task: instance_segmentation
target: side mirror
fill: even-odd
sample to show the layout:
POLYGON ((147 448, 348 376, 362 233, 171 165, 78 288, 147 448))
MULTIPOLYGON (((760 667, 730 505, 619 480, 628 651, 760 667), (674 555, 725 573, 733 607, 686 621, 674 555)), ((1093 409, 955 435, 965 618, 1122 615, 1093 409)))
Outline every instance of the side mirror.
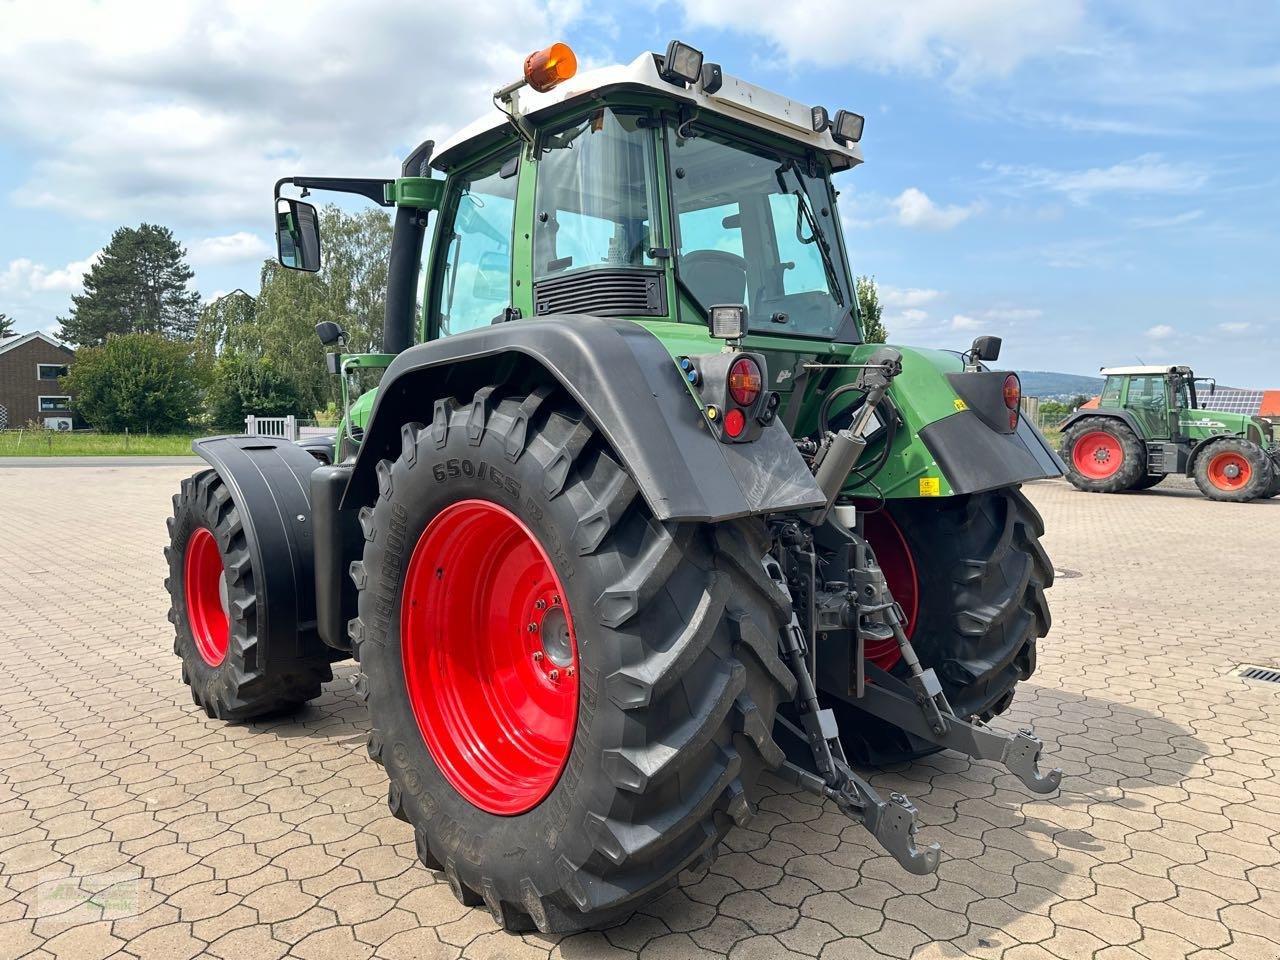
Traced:
POLYGON ((295 199, 279 198, 277 202, 276 227, 279 263, 286 268, 312 272, 319 271, 321 264, 319 220, 316 208, 312 205, 295 199))
POLYGON ((326 346, 332 346, 345 339, 346 333, 335 321, 323 321, 315 325, 315 331, 321 342, 326 346))
POLYGON ((980 336, 974 340, 970 351, 972 358, 985 362, 995 362, 999 357, 1002 345, 1002 338, 994 336, 980 336))

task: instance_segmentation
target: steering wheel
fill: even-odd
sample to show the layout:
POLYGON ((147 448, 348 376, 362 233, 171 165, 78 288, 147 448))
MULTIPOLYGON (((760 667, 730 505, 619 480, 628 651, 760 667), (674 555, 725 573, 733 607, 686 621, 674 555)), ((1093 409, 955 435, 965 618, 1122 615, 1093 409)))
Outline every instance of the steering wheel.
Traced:
POLYGON ((745 302, 747 283, 747 262, 743 256, 727 251, 707 249, 692 251, 682 256, 680 263, 681 277, 706 308, 718 304, 735 304, 745 302))

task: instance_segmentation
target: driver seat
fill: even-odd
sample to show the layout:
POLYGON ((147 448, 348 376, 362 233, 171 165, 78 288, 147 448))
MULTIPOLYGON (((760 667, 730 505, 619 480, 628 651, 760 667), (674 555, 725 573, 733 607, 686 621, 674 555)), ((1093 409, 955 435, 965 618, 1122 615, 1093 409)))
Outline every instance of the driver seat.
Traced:
POLYGON ((711 250, 697 250, 684 255, 680 262, 680 277, 704 307, 723 304, 746 304, 747 271, 745 258, 727 251, 711 250))

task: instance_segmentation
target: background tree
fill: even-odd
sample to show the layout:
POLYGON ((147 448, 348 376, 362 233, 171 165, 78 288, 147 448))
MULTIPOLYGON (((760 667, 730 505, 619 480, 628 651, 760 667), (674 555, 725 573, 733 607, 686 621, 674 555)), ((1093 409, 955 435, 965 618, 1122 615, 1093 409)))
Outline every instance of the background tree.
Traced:
POLYGON ((886 343, 888 334, 882 322, 882 308, 878 298, 877 286, 873 277, 864 275, 856 278, 856 291, 861 311, 864 339, 868 343, 886 343))
POLYGON ((195 333, 195 350, 211 361, 227 352, 235 352, 237 343, 244 338, 245 332, 251 330, 256 318, 256 298, 238 288, 204 305, 201 309, 197 321, 195 333))
POLYGON ((73 396, 73 413, 99 430, 116 433, 127 429, 134 432, 163 433, 177 432, 186 427, 193 413, 200 409, 207 377, 206 364, 193 354, 189 344, 173 341, 153 332, 110 335, 104 345, 80 348, 68 375, 60 381, 73 396))
POLYGON ((347 349, 352 352, 380 350, 392 222, 382 210, 372 209, 350 215, 329 204, 320 211, 324 266, 316 275, 284 269, 271 259, 263 264, 260 290, 251 324, 227 327, 227 351, 259 357, 296 384, 298 396, 306 411, 322 408, 337 396, 335 380, 325 371, 324 348, 315 335, 314 326, 325 319, 335 321, 348 331, 347 349))
POLYGON ((5 314, 0 313, 0 339, 6 338, 15 335, 14 321, 5 314))
POLYGON ((170 339, 190 341, 194 336, 200 300, 199 294, 188 287, 194 275, 185 259, 186 253, 166 227, 144 223, 137 228, 122 227, 116 230, 98 260, 84 276, 84 293, 72 297, 73 307, 68 318, 59 318, 62 339, 80 346, 102 345, 111 334, 143 333, 157 334, 170 339))
POLYGON ((304 406, 296 382, 278 369, 271 360, 229 353, 220 357, 214 365, 207 403, 207 412, 214 427, 243 430, 247 415, 272 416, 298 415, 304 406))

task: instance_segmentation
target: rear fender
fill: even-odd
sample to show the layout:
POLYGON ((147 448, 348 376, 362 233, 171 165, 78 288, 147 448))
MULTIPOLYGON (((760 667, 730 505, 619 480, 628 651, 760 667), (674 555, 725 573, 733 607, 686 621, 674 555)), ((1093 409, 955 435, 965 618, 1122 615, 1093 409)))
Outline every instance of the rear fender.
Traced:
POLYGON ((1130 411, 1119 408, 1094 408, 1077 410, 1060 422, 1059 429, 1065 431, 1082 419, 1091 418, 1108 418, 1122 421, 1134 434, 1142 442, 1146 439, 1135 418, 1130 411))
POLYGON ((415 346, 398 355, 384 375, 342 505, 345 511, 373 501, 377 494, 376 464, 400 455, 402 424, 411 421, 432 422, 436 401, 453 397, 464 403, 485 386, 506 381, 523 385, 550 380, 562 386, 595 424, 629 472, 658 520, 718 521, 750 515, 812 509, 826 503, 808 467, 780 422, 775 418, 752 443, 728 444, 718 441, 663 343, 642 325, 631 321, 571 315, 504 323, 415 346))
POLYGON ((311 657, 326 650, 315 634, 315 594, 313 524, 309 487, 310 474, 321 464, 303 447, 277 437, 219 436, 193 441, 193 451, 213 467, 233 498, 250 553, 258 598, 259 643, 265 642, 265 656, 273 661, 311 657))

